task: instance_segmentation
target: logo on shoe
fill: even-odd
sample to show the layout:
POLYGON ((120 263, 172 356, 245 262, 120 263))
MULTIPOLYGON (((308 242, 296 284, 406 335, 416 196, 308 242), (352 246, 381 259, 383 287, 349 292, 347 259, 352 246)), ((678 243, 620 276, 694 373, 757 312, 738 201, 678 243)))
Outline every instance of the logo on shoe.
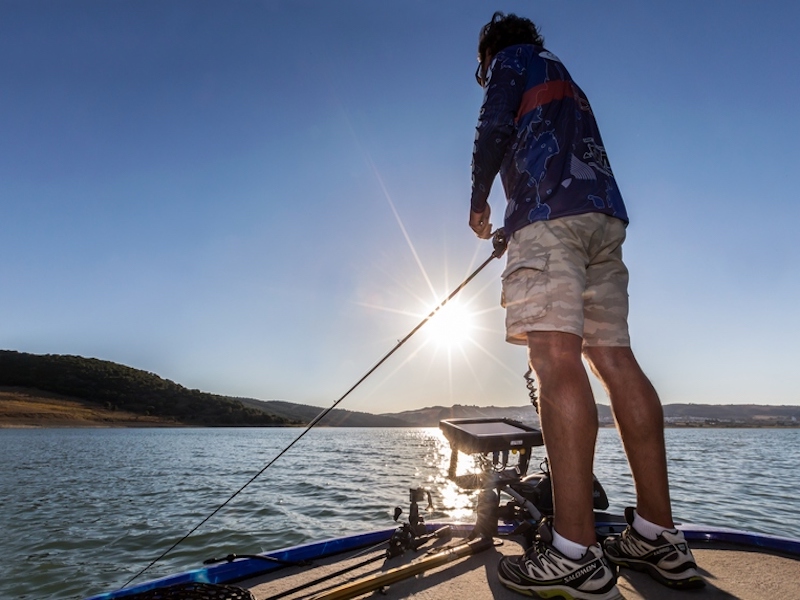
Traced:
POLYGON ((686 552, 686 548, 685 544, 678 544, 674 546, 672 545, 663 546, 656 548, 650 552, 650 556, 655 557, 659 557, 674 552, 676 549, 684 553, 686 552), (683 548, 680 547, 683 546, 683 548))
POLYGON ((564 577, 564 582, 568 583, 585 575, 591 573, 596 570, 601 566, 599 561, 596 560, 584 567, 564 577))

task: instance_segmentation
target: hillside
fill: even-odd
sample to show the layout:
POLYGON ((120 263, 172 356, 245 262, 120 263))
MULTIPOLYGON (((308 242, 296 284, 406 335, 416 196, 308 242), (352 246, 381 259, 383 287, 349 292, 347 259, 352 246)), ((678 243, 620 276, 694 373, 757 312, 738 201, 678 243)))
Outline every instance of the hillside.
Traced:
MULTIPOLYGON (((58 355, 37 355, 0 350, 0 426, 26 427, 31 426, 276 426, 307 424, 323 410, 319 407, 274 400, 265 401, 216 395, 188 389, 154 374, 98 359, 58 355)), ((512 418, 538 427, 538 417, 530 405, 511 407, 437 406, 394 413, 375 414, 334 409, 320 422, 321 426, 346 427, 436 427, 443 418, 512 418)), ((800 427, 800 406, 667 404, 664 408, 666 426, 681 427, 800 427)), ((600 425, 608 426, 614 424, 609 406, 597 405, 600 425)))
POLYGON ((440 421, 444 419, 469 418, 507 418, 516 420, 538 427, 538 418, 532 405, 528 405, 516 407, 493 407, 466 406, 456 404, 451 407, 437 406, 421 409, 381 415, 381 416, 394 418, 405 422, 406 426, 423 427, 438 427, 440 421))
MULTIPOLYGON (((668 404, 663 407, 666 427, 800 427, 800 406, 674 404, 668 404)), ((538 427, 538 416, 531 405, 512 407, 486 407, 455 405, 451 407, 438 406, 390 414, 381 415, 400 419, 412 426, 425 427, 437 427, 440 420, 451 418, 479 418, 484 417, 509 418, 538 427)), ((597 404, 598 419, 600 426, 612 426, 614 422, 610 407, 602 404, 597 404)))
POLYGON ((182 425, 174 419, 154 416, 148 416, 120 410, 113 411, 89 402, 31 388, 0 387, 0 428, 5 427, 27 428, 32 427, 173 427, 182 425))
MULTIPOLYGON (((333 409, 318 424, 322 426, 345 427, 407 427, 412 425, 403 419, 396 416, 386 415, 375 415, 370 413, 350 411, 339 409, 333 409)), ((243 403, 266 411, 272 414, 289 419, 298 420, 305 423, 309 422, 322 412, 323 408, 275 400, 265 401, 243 398, 239 398, 243 403)))
MULTIPOLYGON (((97 359, 59 355, 37 355, 0 350, 0 426, 161 426, 168 425, 241 426, 304 425, 316 417, 323 408, 275 400, 263 401, 255 399, 220 396, 189 389, 152 373, 97 359)), ((334 409, 320 421, 319 426, 350 427, 408 427, 409 423, 397 417, 334 409)))
POLYGON ((669 426, 688 426, 739 427, 800 427, 800 406, 744 405, 716 405, 682 404, 675 403, 664 406, 665 423, 669 426))
MULTIPOLYGON (((106 361, 76 356, 52 355, 36 355, 11 351, 0 351, 0 387, 35 390, 59 395, 84 406, 93 406, 110 413, 118 412, 125 415, 147 417, 154 421, 165 420, 174 424, 212 426, 277 426, 298 423, 295 419, 275 415, 244 404, 239 400, 189 389, 151 373, 106 361)), ((11 400, 4 396, 3 401, 7 409, 11 400)))

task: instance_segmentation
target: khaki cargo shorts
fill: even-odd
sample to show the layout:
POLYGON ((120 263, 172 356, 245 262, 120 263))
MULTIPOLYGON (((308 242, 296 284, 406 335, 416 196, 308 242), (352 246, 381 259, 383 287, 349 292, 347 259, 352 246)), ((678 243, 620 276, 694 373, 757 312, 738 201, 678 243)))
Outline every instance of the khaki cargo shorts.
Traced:
POLYGON ((506 309, 506 340, 511 343, 526 345, 528 331, 555 331, 571 333, 583 338, 585 346, 629 346, 628 318, 628 271, 622 260, 622 245, 625 238, 625 223, 619 219, 600 213, 589 213, 533 223, 512 234, 508 244, 507 265, 502 276, 502 304, 506 309))

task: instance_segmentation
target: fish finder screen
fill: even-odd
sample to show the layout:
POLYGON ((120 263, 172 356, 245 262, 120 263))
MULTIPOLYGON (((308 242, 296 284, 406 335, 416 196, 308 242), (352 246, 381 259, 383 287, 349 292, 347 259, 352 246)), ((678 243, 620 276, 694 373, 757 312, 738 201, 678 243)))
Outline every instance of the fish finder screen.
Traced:
POLYGON ((494 422, 462 423, 457 424, 458 428, 473 436, 480 437, 503 435, 511 435, 527 433, 527 430, 506 422, 496 421, 494 422))

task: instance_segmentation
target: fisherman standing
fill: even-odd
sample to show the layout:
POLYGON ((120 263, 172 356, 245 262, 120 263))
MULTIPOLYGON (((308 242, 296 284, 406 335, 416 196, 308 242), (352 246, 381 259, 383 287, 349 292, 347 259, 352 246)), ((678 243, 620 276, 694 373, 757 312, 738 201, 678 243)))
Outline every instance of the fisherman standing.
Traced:
POLYGON ((506 310, 506 340, 528 347, 530 366, 538 381, 540 421, 548 452, 555 507, 553 523, 540 526, 537 542, 522 556, 504 558, 499 565, 499 580, 510 589, 547 598, 559 590, 575 598, 618 598, 614 572, 607 561, 646 570, 664 584, 678 588, 703 586, 690 549, 672 521, 663 427, 663 412, 659 398, 631 352, 628 330, 628 272, 621 255, 628 217, 589 102, 560 60, 546 49, 537 27, 530 20, 498 12, 483 28, 479 39, 477 81, 486 90, 478 124, 473 157, 470 227, 482 239, 491 237, 489 191, 498 172, 507 198, 504 226, 508 244, 507 266, 502 276, 502 304, 506 310), (621 536, 607 540, 604 549, 596 541, 593 507, 593 459, 598 427, 596 406, 582 356, 606 388, 635 482, 637 506, 626 511, 629 526, 621 536))

